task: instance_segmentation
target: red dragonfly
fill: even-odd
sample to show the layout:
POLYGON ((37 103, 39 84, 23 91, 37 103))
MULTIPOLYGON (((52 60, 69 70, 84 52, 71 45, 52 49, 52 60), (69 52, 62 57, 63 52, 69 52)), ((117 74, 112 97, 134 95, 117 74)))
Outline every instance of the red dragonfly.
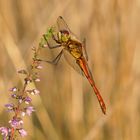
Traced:
MULTIPOLYGON (((73 57, 75 63, 82 71, 88 80, 94 91, 95 95, 96 95, 103 113, 106 114, 106 107, 103 99, 99 91, 96 86, 91 73, 89 69, 87 61, 88 61, 87 52, 86 53, 85 39, 83 42, 79 41, 71 31, 68 26, 64 20, 60 15, 57 20, 57 27, 58 31, 56 33, 55 31, 51 31, 51 37, 46 37, 48 36, 44 35, 44 39, 45 39, 49 48, 52 49, 60 47, 64 48, 61 51, 53 61, 48 61, 46 62, 57 64, 57 63, 60 59, 63 53, 64 54, 66 54, 66 53, 73 57)), ((71 64, 72 63, 68 60, 70 59, 66 57, 69 63, 71 64)), ((76 66, 75 69, 77 69, 76 66)), ((65 56, 67 55, 63 55, 65 56)))

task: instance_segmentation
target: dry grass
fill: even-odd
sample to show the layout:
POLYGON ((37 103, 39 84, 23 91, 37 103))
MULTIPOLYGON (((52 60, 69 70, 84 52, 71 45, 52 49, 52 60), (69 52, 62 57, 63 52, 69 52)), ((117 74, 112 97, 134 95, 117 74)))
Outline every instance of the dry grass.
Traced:
MULTIPOLYGON (((82 78, 62 60, 58 66, 44 65, 44 69, 40 72, 41 78, 41 84, 36 85, 41 92, 40 98, 35 97, 33 105, 36 106, 36 113, 32 118, 26 118, 25 123, 25 127, 28 131, 29 135, 24 139, 29 140, 85 140, 136 140, 140 139, 139 130, 140 132, 140 106, 139 102, 140 96, 140 63, 139 65, 140 57, 140 21, 139 17, 140 9, 140 0, 108 0, 104 1, 90 0, 61 0, 61 2, 57 0, 41 0, 37 1, 31 0, 11 0, 13 1, 5 0, 0 2, 0 54, 1 58, 0 69, 0 94, 1 98, 0 105, 0 124, 5 125, 7 124, 8 118, 3 106, 9 99, 8 89, 16 84, 21 83, 21 77, 18 76, 16 71, 21 68, 27 68, 31 60, 31 49, 32 45, 36 45, 42 35, 50 25, 54 24, 59 15, 63 16, 74 33, 81 38, 87 37, 87 48, 89 56, 89 63, 97 84, 105 100, 107 107, 107 114, 105 117, 101 112, 96 97, 94 96, 91 88, 86 79, 82 78)), ((46 59, 55 57, 53 53, 49 50, 45 52, 46 59)))

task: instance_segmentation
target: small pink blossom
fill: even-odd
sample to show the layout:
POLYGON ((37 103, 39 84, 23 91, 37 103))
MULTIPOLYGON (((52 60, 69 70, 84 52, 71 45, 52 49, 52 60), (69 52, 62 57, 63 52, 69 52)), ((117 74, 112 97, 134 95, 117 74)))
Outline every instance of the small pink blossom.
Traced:
POLYGON ((5 108, 6 106, 8 110, 6 111, 10 112, 14 110, 14 104, 10 103, 9 104, 5 104, 5 108))
POLYGON ((26 104, 28 104, 33 100, 29 97, 26 97, 24 100, 26 104))
POLYGON ((14 87, 8 90, 12 91, 10 92, 15 92, 19 89, 16 87, 14 87))
POLYGON ((17 98, 17 94, 14 93, 10 96, 13 98, 17 98))
POLYGON ((23 123, 23 120, 20 118, 16 118, 9 121, 9 122, 13 128, 18 128, 22 127, 23 123))
POLYGON ((44 68, 40 65, 39 65, 35 68, 40 69, 44 68))
POLYGON ((9 128, 5 127, 0 127, 1 136, 2 134, 3 136, 3 140, 6 140, 9 132, 9 128))
POLYGON ((41 79, 37 78, 33 81, 38 82, 40 82, 40 80, 41 79))
POLYGON ((27 136, 27 132, 23 129, 19 129, 18 131, 21 136, 22 137, 23 137, 27 136))
POLYGON ((25 109, 26 114, 30 116, 32 113, 33 112, 35 111, 33 107, 31 106, 29 106, 26 108, 25 109))
POLYGON ((33 95, 37 95, 41 92, 39 90, 35 89, 33 89, 31 93, 33 95))

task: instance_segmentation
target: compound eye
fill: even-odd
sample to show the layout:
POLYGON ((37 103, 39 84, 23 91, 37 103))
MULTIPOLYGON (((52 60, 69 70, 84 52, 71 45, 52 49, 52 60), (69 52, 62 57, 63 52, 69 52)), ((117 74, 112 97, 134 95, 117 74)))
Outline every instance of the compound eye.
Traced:
POLYGON ((69 32, 66 30, 62 30, 60 31, 62 34, 69 35, 69 32))

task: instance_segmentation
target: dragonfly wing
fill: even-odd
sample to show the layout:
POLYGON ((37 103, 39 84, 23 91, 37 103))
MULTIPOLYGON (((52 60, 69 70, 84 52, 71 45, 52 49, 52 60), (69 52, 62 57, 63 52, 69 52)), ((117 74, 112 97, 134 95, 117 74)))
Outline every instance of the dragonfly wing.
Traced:
POLYGON ((53 46, 55 46, 59 44, 54 40, 57 40, 57 26, 51 26, 53 27, 49 28, 47 32, 43 35, 45 40, 46 40, 47 44, 52 47, 53 46))
POLYGON ((88 56, 86 48, 86 40, 85 37, 82 44, 83 50, 83 52, 86 59, 88 62, 88 56))
POLYGON ((64 18, 60 16, 57 18, 57 22, 58 30, 67 30, 70 34, 71 32, 71 31, 68 26, 64 19, 62 19, 64 18))
POLYGON ((88 64, 86 60, 85 64, 86 62, 86 66, 89 74, 92 80, 94 81, 93 76, 90 69, 88 64))
POLYGON ((94 80, 91 72, 87 62, 86 60, 87 59, 83 57, 78 61, 77 61, 79 66, 83 72, 85 76, 90 78, 92 81, 93 83, 94 81, 94 80))
POLYGON ((57 19, 57 24, 59 32, 60 30, 64 30, 68 31, 71 36, 72 40, 74 40, 80 42, 76 36, 70 29, 65 21, 62 16, 59 16, 57 19))
POLYGON ((49 31, 47 32, 49 32, 48 36, 50 37, 47 37, 47 41, 48 45, 52 46, 56 46, 58 43, 55 41, 58 40, 58 32, 62 30, 66 30, 67 31, 71 34, 71 32, 68 26, 64 20, 60 15, 57 19, 57 23, 55 25, 54 23, 54 27, 53 25, 49 31))
POLYGON ((63 52, 65 60, 66 60, 71 67, 81 75, 84 76, 83 72, 79 66, 78 66, 74 57, 66 50, 63 51, 63 52))

